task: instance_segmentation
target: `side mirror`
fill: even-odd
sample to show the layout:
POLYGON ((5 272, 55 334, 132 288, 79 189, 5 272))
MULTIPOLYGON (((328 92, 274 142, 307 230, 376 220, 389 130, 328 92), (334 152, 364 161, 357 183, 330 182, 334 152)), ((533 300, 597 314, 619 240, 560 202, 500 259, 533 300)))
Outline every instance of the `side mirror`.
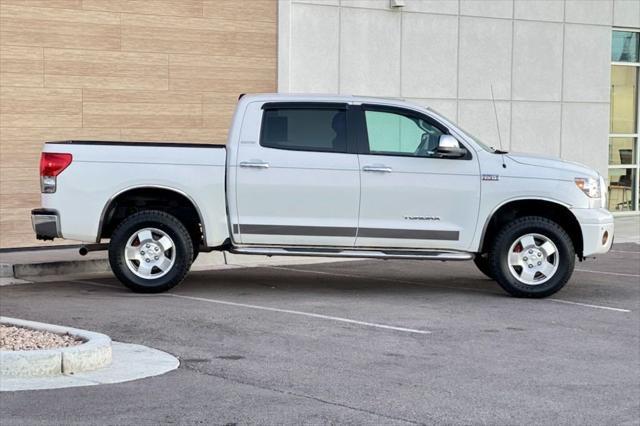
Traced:
POLYGON ((457 158, 464 157, 467 153, 466 149, 461 146, 457 139, 450 135, 445 134, 440 136, 437 149, 436 150, 437 154, 442 158, 457 158))

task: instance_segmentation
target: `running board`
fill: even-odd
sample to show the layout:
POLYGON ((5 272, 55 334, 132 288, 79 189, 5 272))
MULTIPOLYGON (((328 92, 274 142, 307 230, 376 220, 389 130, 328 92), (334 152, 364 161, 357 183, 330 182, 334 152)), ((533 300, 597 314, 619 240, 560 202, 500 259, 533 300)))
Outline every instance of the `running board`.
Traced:
POLYGON ((459 261, 470 260, 474 257, 473 253, 452 251, 420 250, 373 250, 351 249, 317 248, 251 247, 232 247, 229 252, 236 254, 277 256, 312 256, 346 258, 367 258, 390 259, 440 260, 443 261, 459 261))

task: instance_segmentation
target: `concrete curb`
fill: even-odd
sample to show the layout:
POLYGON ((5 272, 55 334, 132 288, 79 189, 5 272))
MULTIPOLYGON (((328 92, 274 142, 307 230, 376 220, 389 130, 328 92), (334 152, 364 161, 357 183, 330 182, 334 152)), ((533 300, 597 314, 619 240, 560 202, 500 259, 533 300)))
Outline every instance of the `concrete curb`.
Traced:
POLYGON ((0 278, 14 278, 14 268, 12 264, 2 263, 0 263, 0 278))
POLYGON ((73 347, 44 350, 16 351, 0 351, 0 377, 40 377, 67 374, 72 374, 100 369, 111 364, 112 358, 112 343, 110 338, 103 334, 67 327, 6 317, 0 317, 0 323, 61 334, 67 333, 85 340, 83 344, 73 347))
POLYGON ((0 382, 0 392, 9 392, 31 390, 54 389, 91 386, 126 382, 161 375, 176 369, 180 366, 180 361, 174 356, 168 353, 141 345, 117 342, 112 342, 113 360, 110 366, 97 370, 83 372, 71 375, 58 375, 43 377, 1 377, 0 382))
MULTIPOLYGON (((45 277, 58 277, 76 275, 103 273, 111 273, 106 251, 92 252, 86 257, 82 257, 77 253, 77 249, 66 248, 59 251, 50 250, 45 253, 39 252, 32 252, 22 256, 4 254, 4 262, 0 263, 0 285, 7 285, 20 282, 18 280, 38 281, 45 277)), ((207 253, 201 253, 192 266, 191 271, 211 270, 228 267, 253 267, 277 265, 307 264, 331 262, 350 261, 355 259, 315 257, 278 257, 274 258, 258 255, 241 255, 219 252, 211 252, 207 253)))
POLYGON ((26 279, 39 276, 60 275, 110 272, 109 262, 105 259, 88 259, 86 260, 62 261, 35 263, 13 264, 4 263, 0 264, 0 277, 26 279))

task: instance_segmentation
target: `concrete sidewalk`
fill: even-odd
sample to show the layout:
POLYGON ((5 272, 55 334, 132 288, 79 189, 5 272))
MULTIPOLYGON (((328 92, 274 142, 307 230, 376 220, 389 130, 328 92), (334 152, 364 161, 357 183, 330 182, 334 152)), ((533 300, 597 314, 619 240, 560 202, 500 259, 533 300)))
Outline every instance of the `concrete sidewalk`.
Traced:
MULTIPOLYGON (((71 275, 90 273, 103 273, 110 272, 106 251, 91 252, 84 256, 79 255, 79 246, 74 248, 58 248, 8 251, 0 253, 0 285, 14 283, 18 280, 29 280, 37 277, 71 275)), ((273 257, 249 255, 237 255, 219 252, 200 253, 191 270, 203 270, 234 266, 249 266, 322 263, 330 261, 334 262, 340 260, 335 258, 293 257, 273 257)), ((640 244, 640 215, 616 217, 615 243, 635 243, 640 244)))
POLYGON ((640 244, 640 215, 633 215, 631 216, 621 216, 615 217, 615 236, 614 243, 635 243, 640 244))

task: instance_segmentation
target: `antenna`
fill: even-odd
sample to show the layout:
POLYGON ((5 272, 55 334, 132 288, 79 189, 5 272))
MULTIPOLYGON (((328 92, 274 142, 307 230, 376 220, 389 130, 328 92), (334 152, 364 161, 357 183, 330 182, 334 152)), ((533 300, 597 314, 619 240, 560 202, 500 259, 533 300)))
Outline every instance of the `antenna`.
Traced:
POLYGON ((491 95, 492 101, 495 119, 496 126, 500 149, 502 151, 501 135, 500 132, 498 118, 496 106, 495 101, 492 84, 490 85, 491 95))
POLYGON ((506 169, 506 165, 504 161, 504 153, 505 153, 502 148, 501 136, 499 126, 498 117, 493 89, 493 85, 491 83, 490 88, 493 107, 495 120, 498 138, 499 142, 500 152, 502 160, 502 167, 506 169))

